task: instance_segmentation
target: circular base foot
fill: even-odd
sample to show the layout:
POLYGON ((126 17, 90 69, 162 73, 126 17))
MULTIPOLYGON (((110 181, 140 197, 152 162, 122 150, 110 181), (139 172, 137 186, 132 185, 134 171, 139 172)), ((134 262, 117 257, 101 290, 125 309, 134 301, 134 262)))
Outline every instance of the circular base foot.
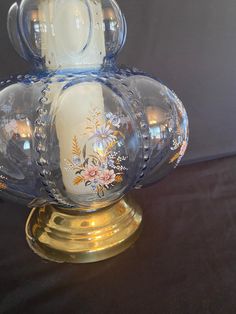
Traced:
POLYGON ((134 243, 138 236, 142 219, 142 215, 140 207, 129 199, 123 199, 117 203, 104 209, 91 213, 82 213, 75 210, 68 211, 56 208, 50 205, 40 208, 33 209, 26 224, 26 236, 29 244, 33 251, 43 258, 56 262, 83 263, 94 262, 106 259, 116 255, 125 250, 134 243))

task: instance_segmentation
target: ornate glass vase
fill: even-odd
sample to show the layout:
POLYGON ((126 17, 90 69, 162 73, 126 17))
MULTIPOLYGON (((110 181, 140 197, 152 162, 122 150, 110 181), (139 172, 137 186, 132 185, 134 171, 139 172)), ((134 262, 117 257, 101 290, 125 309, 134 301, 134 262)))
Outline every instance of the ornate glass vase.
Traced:
POLYGON ((1 196, 18 200, 33 208, 26 225, 26 234, 29 245, 41 257, 58 262, 94 262, 113 256, 123 251, 135 241, 139 233, 142 217, 141 209, 127 194, 130 190, 142 188, 158 181, 177 166, 185 152, 188 140, 188 120, 186 112, 181 102, 173 92, 157 80, 138 70, 121 69, 116 65, 115 60, 126 39, 126 22, 115 0, 23 0, 10 7, 8 18, 8 31, 12 44, 21 56, 34 64, 35 70, 33 74, 19 76, 1 83, 0 100, 0 182, 1 196))

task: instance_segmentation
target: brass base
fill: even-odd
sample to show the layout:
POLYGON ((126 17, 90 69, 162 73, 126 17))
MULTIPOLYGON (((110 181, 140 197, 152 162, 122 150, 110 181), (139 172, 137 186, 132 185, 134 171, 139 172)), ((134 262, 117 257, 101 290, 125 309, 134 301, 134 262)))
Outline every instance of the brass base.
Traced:
POLYGON ((125 250, 134 243, 138 236, 142 219, 142 213, 140 208, 132 200, 123 199, 117 203, 104 209, 91 213, 82 213, 75 210, 68 211, 56 208, 50 205, 40 208, 33 209, 26 223, 26 236, 29 244, 33 251, 41 257, 55 262, 84 263, 95 262, 109 258, 118 254, 125 250))

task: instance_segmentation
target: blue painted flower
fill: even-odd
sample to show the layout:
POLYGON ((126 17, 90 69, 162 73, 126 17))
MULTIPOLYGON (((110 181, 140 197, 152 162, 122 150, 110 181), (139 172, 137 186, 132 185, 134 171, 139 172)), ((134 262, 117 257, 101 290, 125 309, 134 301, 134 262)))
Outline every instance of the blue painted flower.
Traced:
POLYGON ((118 128, 120 127, 120 125, 121 121, 119 117, 115 115, 110 112, 106 114, 106 118, 109 120, 112 125, 118 128))
POLYGON ((111 127, 107 126, 103 125, 103 126, 96 130, 96 131, 93 137, 95 140, 94 149, 97 151, 102 151, 106 149, 108 145, 117 140, 116 136, 114 136, 113 131, 109 128, 111 127))
POLYGON ((74 166, 75 165, 79 165, 81 163, 81 159, 76 155, 75 154, 72 158, 74 166))

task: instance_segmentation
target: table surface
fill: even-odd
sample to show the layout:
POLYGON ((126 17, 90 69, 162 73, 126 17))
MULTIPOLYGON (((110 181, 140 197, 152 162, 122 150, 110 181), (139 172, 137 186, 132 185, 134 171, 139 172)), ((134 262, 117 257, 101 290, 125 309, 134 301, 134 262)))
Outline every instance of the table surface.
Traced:
POLYGON ((157 185, 132 193, 144 209, 144 222, 142 234, 138 241, 126 252, 114 258, 94 264, 75 265, 50 263, 42 260, 32 253, 25 242, 24 226, 29 211, 21 205, 4 202, 0 203, 1 214, 0 227, 0 313, 30 313, 111 314, 155 313, 160 314, 219 314, 236 314, 236 156, 198 164, 181 167, 157 185))

